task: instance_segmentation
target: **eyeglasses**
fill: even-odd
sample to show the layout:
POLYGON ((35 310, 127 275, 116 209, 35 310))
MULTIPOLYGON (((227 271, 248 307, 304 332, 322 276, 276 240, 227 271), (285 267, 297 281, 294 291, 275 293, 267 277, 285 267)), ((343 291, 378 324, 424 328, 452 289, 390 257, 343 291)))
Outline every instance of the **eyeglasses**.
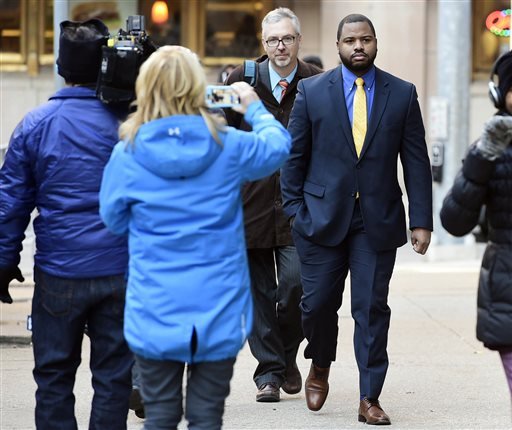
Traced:
POLYGON ((283 45, 288 46, 292 45, 295 43, 296 37, 294 36, 288 35, 281 38, 271 38, 266 40, 265 43, 266 43, 268 47, 274 48, 278 47, 282 41, 283 45))

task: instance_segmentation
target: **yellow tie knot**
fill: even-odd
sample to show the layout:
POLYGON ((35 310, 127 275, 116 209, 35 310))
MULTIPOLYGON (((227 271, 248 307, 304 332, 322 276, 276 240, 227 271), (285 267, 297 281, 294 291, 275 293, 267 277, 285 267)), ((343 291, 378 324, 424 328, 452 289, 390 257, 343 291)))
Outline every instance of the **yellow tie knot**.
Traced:
POLYGON ((355 81, 356 86, 359 87, 363 87, 364 85, 364 80, 362 78, 358 77, 355 81))

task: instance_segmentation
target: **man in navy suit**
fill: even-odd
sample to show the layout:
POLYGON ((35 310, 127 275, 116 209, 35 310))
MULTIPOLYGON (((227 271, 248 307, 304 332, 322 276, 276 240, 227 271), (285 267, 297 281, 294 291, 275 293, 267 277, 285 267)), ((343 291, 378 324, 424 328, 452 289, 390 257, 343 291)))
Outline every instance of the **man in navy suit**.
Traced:
MULTIPOLYGON (((335 359, 338 333, 338 311, 341 306, 345 280, 350 269, 351 276, 351 311, 355 322, 354 345, 360 378, 359 421, 369 424, 390 424, 389 416, 383 411, 378 399, 383 386, 388 365, 387 346, 390 312, 387 302, 389 283, 394 267, 397 248, 407 242, 405 214, 397 172, 397 161, 400 156, 409 203, 409 224, 413 249, 422 255, 427 251, 433 226, 432 215, 432 180, 423 124, 415 86, 377 68, 373 65, 377 51, 377 41, 373 24, 364 15, 354 14, 346 17, 338 24, 337 43, 342 65, 325 73, 300 81, 288 128, 293 138, 291 157, 281 171, 281 185, 285 212, 290 222, 296 247, 300 257, 303 292, 301 303, 303 331, 308 342, 304 356, 313 360, 305 386, 307 407, 315 412, 322 407, 327 397, 329 368, 335 359), (359 147, 355 147, 354 113, 356 78, 360 90, 365 98, 363 135, 359 147)), ((358 109, 357 117, 360 124, 361 113, 358 109)))

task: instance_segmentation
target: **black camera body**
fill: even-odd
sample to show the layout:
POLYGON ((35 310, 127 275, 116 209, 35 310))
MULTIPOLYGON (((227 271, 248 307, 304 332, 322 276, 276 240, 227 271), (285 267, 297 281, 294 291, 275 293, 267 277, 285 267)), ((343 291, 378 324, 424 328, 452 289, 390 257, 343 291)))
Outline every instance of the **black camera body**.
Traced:
POLYGON ((145 31, 145 17, 141 15, 128 16, 125 30, 120 29, 118 34, 109 38, 107 46, 102 47, 102 61, 97 83, 96 92, 98 98, 105 104, 116 104, 129 103, 135 99, 135 82, 139 73, 139 69, 142 64, 157 48, 152 42, 145 31))

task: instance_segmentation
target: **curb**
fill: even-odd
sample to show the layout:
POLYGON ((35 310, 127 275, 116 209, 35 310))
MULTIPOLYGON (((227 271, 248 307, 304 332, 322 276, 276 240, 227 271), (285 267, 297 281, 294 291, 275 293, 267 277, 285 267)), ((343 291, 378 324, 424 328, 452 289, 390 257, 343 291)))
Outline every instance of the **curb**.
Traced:
POLYGON ((19 346, 29 346, 32 344, 31 337, 32 336, 0 336, 0 345, 19 346))

